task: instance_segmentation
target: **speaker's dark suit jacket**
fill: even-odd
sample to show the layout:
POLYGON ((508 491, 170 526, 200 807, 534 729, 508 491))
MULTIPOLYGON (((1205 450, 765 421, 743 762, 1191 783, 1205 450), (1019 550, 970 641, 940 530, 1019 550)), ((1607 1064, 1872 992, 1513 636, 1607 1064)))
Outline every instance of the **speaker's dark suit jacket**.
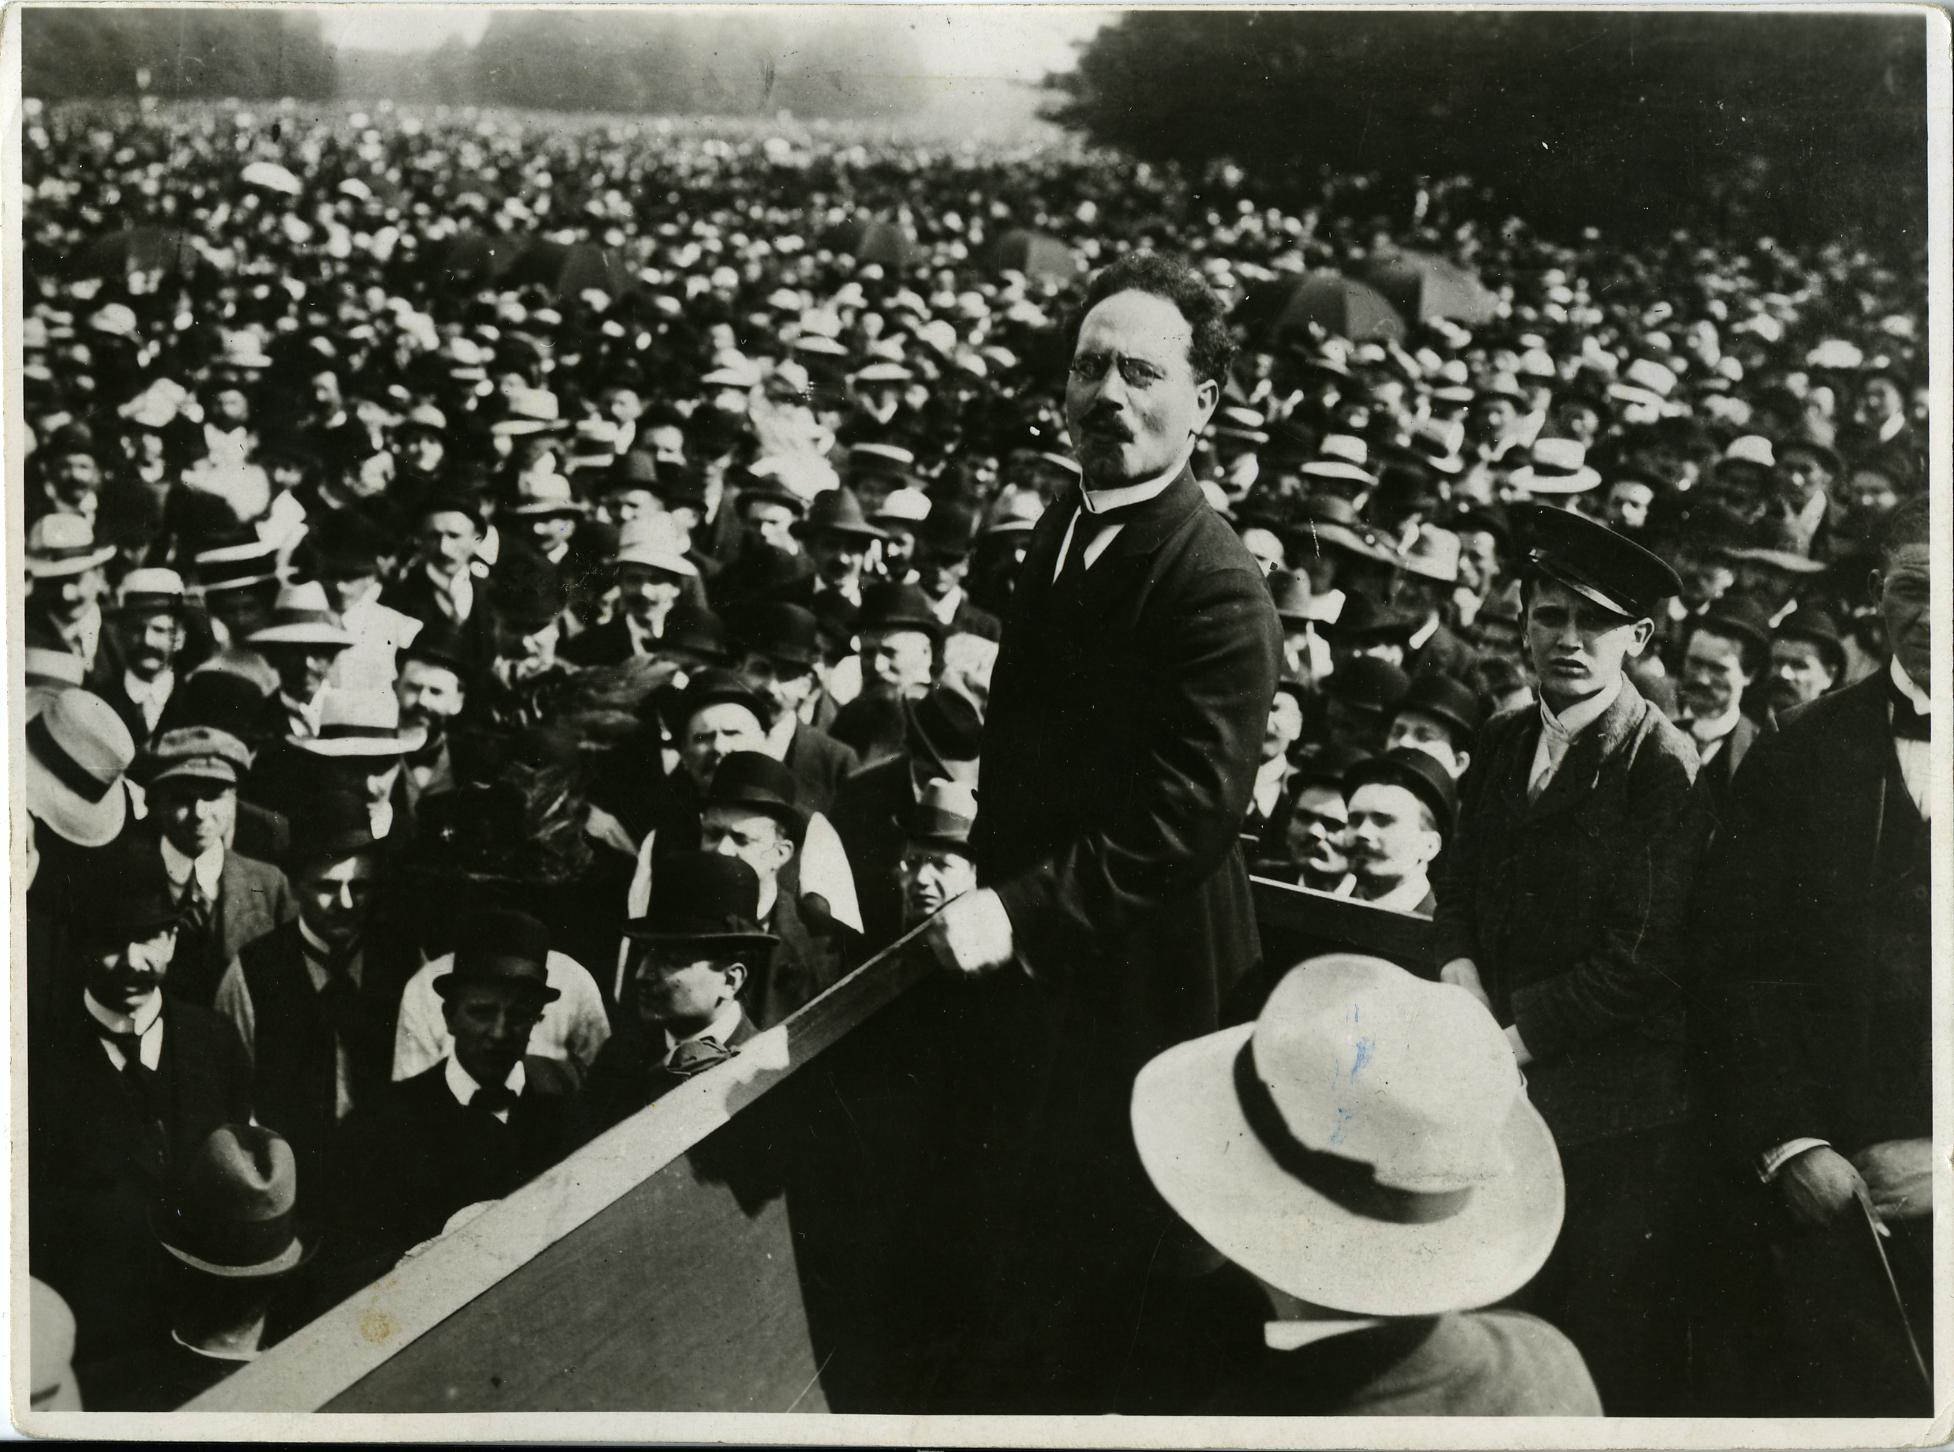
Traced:
POLYGON ((1435 967, 1462 956, 1477 963, 1500 1022, 1515 1025, 1534 1059, 1527 1069, 1528 1091, 1564 1149, 1598 1138, 1673 1122, 1688 1112, 1683 1026, 1686 907, 1700 851, 1690 805, 1697 764, 1694 746, 1624 679, 1618 699, 1572 745, 1538 802, 1528 803, 1527 786, 1541 729, 1537 706, 1503 713, 1484 728, 1462 783, 1460 829, 1438 861, 1435 967))
POLYGON ((162 1055, 157 1069, 126 1076, 113 1067, 77 988, 58 1005, 44 1039, 29 1047, 29 1234, 31 1271, 66 1297, 78 1322, 77 1363, 126 1349, 167 1325, 165 1265, 150 1228, 149 1211, 180 1168, 219 1125, 250 1120, 249 1074, 234 1027, 214 1012, 170 999, 164 1005, 162 1055))
POLYGON ((1077 496, 1061 499, 1035 528, 1011 605, 992 682, 972 847, 982 881, 997 891, 1011 920, 1020 962, 976 985, 986 1022, 976 1076, 1010 1096, 998 1106, 1011 1152, 1003 1173, 1019 1180, 1024 1215, 1046 1227, 1036 1235, 1106 1256, 1105 1277, 1125 1277, 1127 1249, 1151 1220, 1150 1192, 1130 1143, 1129 1101, 1133 1076, 1156 1052, 1220 1026, 1224 996, 1259 960, 1258 937, 1238 835, 1249 801, 1280 660, 1281 629, 1258 567, 1185 470, 1160 496, 1123 512, 1123 527, 1089 569, 1052 579, 1077 496))

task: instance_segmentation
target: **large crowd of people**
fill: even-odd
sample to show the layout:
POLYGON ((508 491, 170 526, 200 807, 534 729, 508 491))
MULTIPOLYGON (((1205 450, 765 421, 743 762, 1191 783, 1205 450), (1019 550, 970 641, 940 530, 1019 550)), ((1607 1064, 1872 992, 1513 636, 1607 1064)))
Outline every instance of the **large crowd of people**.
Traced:
MULTIPOLYGON (((1739 1353, 1705 1370, 1704 1324, 1735 1346, 1834 1326, 1835 1290, 1786 1311, 1772 1258, 1786 1230, 1737 1198, 1671 1192, 1913 1140, 1911 1079, 1851 1120, 1754 1112, 1721 1144, 1687 1078, 1720 1085, 1739 1052, 1692 1018, 1695 944, 1729 944, 1777 890, 1723 862, 1744 818, 1740 767, 1788 714, 1896 667, 1894 580, 1926 487, 1925 266, 1852 246, 1677 234, 1647 246, 1538 236, 1459 181, 1429 185, 1389 216, 1363 178, 1332 178, 1309 208, 1263 206, 1227 168, 1197 179, 1065 145, 926 149, 874 135, 469 114, 29 104, 24 130, 25 730, 31 1271, 73 1310, 73 1363, 89 1407, 176 1407, 333 1301, 798 1009, 979 882, 976 827, 993 669, 1037 520, 1081 496, 1064 399, 1086 277, 1133 250, 1183 257, 1230 307, 1238 347, 1190 462, 1202 494, 1260 568, 1281 630, 1280 666, 1238 844, 1255 875, 1435 920, 1444 980, 1474 988, 1508 1030, 1569 1174, 1567 1241, 1541 1283, 1611 1412, 1838 1410, 1909 1366, 1788 1387, 1739 1353), (1537 581, 1589 598, 1635 573, 1572 520, 1673 569, 1677 590, 1616 591, 1650 626, 1618 661, 1653 743, 1616 799, 1576 743, 1529 770, 1511 723, 1536 719, 1554 623, 1537 581), (1597 932, 1607 939, 1578 1001, 1484 961, 1496 951, 1543 963, 1597 932), (1752 1245, 1709 1323, 1683 1283, 1703 1264, 1695 1241, 1752 1245), (1558 800, 1563 760, 1593 767, 1596 801, 1529 836, 1558 800), (1619 888, 1643 880, 1648 947, 1616 941, 1619 888), (1559 1095, 1564 1060, 1607 1102, 1559 1095)), ((1878 1155, 1848 1169, 1924 1266, 1924 1205, 1878 1155)), ((1925 986, 1894 972, 1892 1074, 1926 1054, 1925 986)), ((1750 1081, 1812 1100, 1834 1091, 1746 1060, 1750 1081)), ((1835 1218, 1835 1198, 1794 1199, 1786 1222, 1835 1218)), ((1909 775, 1882 821, 1930 802, 1909 775)))

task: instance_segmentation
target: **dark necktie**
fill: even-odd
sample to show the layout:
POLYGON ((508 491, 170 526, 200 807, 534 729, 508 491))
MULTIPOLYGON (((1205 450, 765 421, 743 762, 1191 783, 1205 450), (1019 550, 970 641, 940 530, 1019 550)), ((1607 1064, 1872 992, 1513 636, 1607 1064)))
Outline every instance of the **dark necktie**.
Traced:
POLYGON ((1084 508, 1082 494, 1069 546, 1056 583, 1075 585, 1082 580, 1086 571, 1088 548, 1106 529, 1124 520, 1125 510, 1090 512, 1084 508))
POLYGON ((470 1099, 468 1107, 470 1111, 493 1117, 496 1113, 513 1109, 519 1096, 505 1085, 481 1085, 470 1099))
POLYGON ((133 1031, 124 1032, 112 1030, 97 1023, 97 1033, 102 1039, 116 1048, 123 1057, 122 1074, 138 1074, 143 1067, 141 1057, 141 1035, 133 1031))
POLYGON ((1930 740, 1931 719, 1929 714, 1920 712, 1889 674, 1886 679, 1888 698, 1891 705, 1892 732, 1896 738, 1924 742, 1930 740))
POLYGON ((730 1049, 709 1038, 682 1041, 674 1047, 664 1066, 667 1071, 680 1078, 690 1078, 732 1057, 730 1049))
POLYGON ((211 914, 212 901, 204 890, 194 864, 179 901, 180 915, 179 932, 195 935, 200 934, 208 927, 211 914))

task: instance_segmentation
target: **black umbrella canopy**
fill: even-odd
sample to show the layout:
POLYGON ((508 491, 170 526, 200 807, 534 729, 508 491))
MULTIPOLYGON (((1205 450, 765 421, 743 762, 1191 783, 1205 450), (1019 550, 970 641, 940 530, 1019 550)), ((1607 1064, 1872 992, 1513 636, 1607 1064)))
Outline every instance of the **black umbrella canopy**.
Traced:
POLYGON ((1435 254, 1407 249, 1380 254, 1364 268, 1363 279, 1381 294, 1407 319, 1417 323, 1442 317, 1477 327, 1496 317, 1499 300, 1475 273, 1455 262, 1435 254))
POLYGON ((528 244, 514 260, 500 280, 511 287, 537 283, 559 298, 573 297, 593 288, 616 297, 630 281, 628 271, 615 251, 592 242, 563 243, 540 239, 528 244))
POLYGON ((186 276, 195 270, 200 258, 188 235, 179 229, 142 226, 94 237, 73 255, 68 271, 74 277, 109 277, 156 270, 186 276))
POLYGON ((872 263, 895 269, 906 269, 915 260, 916 244, 910 234, 895 223, 875 218, 858 218, 838 225, 826 234, 824 242, 832 251, 853 256, 862 263, 872 263))
POLYGON ((1032 278, 1063 283, 1072 282, 1083 269, 1081 260, 1069 245, 1056 236, 1027 229, 1012 229, 998 238, 991 252, 991 264, 995 271, 1017 270, 1032 278))
POLYGON ((1367 284, 1330 270, 1312 273, 1294 284, 1288 299, 1276 315, 1274 326, 1277 335, 1300 331, 1312 323, 1328 333, 1354 342, 1403 338, 1407 332, 1404 318, 1381 293, 1367 284))

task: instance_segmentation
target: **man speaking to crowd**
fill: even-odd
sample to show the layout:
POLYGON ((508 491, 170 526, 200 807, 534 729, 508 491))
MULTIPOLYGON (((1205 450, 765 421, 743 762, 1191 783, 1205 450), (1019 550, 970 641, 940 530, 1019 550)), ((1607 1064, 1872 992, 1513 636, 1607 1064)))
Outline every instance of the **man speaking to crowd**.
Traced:
POLYGON ((1160 1248, 1172 1216, 1148 1189, 1126 1124, 1132 1078, 1154 1053, 1219 1026, 1224 998, 1260 957, 1246 870, 1237 845, 1278 673, 1282 632, 1258 566, 1199 490, 1187 462, 1219 399, 1232 351, 1222 300, 1181 263, 1146 253, 1129 255, 1092 279, 1077 326, 1066 392, 1066 419, 1084 480, 1045 512, 1028 549, 995 666, 972 845, 983 887, 948 904, 930 931, 940 959, 974 977, 984 1029, 973 1047, 997 1160, 977 1193, 1000 1256, 987 1280, 1020 1309, 994 1371, 1022 1410, 1134 1408, 1146 1376, 1138 1310, 1176 1304, 1175 1290, 1201 1263, 1192 1246, 1160 1248), (1024 1324, 1024 1306, 1044 1307, 1043 1324, 1024 1324))

